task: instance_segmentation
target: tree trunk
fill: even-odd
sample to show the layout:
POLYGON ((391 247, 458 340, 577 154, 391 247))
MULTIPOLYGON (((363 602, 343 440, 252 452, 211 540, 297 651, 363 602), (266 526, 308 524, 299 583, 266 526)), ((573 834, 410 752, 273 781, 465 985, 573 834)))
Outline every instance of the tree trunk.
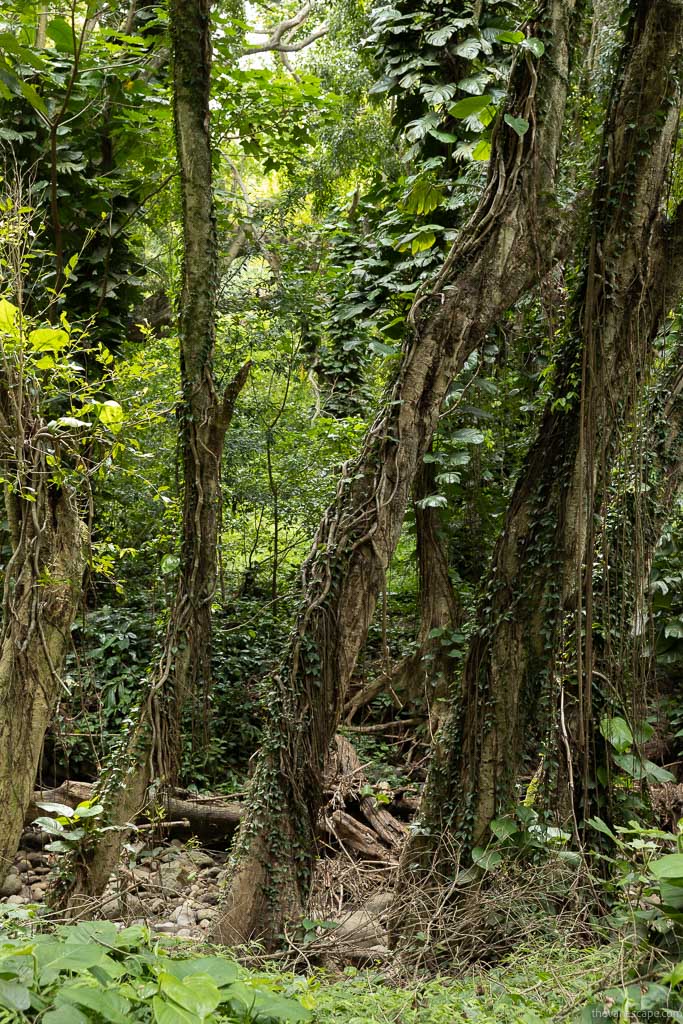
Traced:
MULTIPOLYGON (((592 232, 585 261, 585 282, 578 295, 554 401, 546 410, 537 437, 519 477, 493 557, 488 589, 464 671, 462 692, 437 743, 423 801, 421 823, 403 852, 399 893, 406 886, 453 876, 456 861, 485 840, 491 820, 513 801, 525 730, 533 719, 543 696, 551 709, 557 700, 552 669, 557 628, 568 608, 573 610, 581 628, 581 592, 585 578, 592 578, 593 551, 590 542, 592 518, 608 480, 607 467, 633 396, 652 358, 654 339, 666 313, 678 300, 682 291, 683 209, 679 208, 672 224, 661 213, 662 197, 677 127, 679 90, 672 69, 677 68, 683 43, 683 9, 675 2, 642 0, 635 8, 607 119, 601 168, 591 214, 592 232), (583 383, 577 389, 577 374, 583 364, 583 383)), ((586 630, 586 674, 579 693, 581 726, 577 742, 582 757, 587 757, 592 661, 588 651, 591 633, 586 630)))
POLYGON ((351 724, 356 713, 381 693, 390 692, 400 708, 408 704, 419 704, 433 723, 438 721, 440 707, 447 695, 453 664, 442 641, 442 633, 456 628, 461 619, 461 611, 450 577, 447 550, 441 535, 441 518, 438 508, 424 505, 423 500, 436 493, 434 463, 424 463, 418 471, 413 490, 416 530, 416 554, 418 577, 419 622, 414 650, 356 693, 343 710, 346 723, 351 724))
POLYGON ((234 875, 212 937, 225 943, 258 935, 270 946, 275 945, 286 921, 300 916, 306 901, 315 853, 315 828, 320 805, 325 758, 345 703, 349 680, 367 633, 389 561, 397 545, 411 487, 429 445, 449 383, 490 327, 553 261, 553 245, 535 246, 537 232, 561 245, 554 194, 555 174, 566 100, 572 0, 546 0, 538 23, 529 26, 530 34, 547 37, 550 56, 537 62, 528 51, 521 52, 512 74, 507 111, 530 121, 530 130, 520 139, 501 119, 496 128, 487 186, 475 213, 467 224, 431 290, 418 298, 413 311, 415 333, 405 344, 399 373, 357 459, 346 467, 335 500, 324 516, 303 572, 304 600, 285 663, 271 681, 270 715, 260 758, 252 781, 247 815, 236 842, 234 875))
POLYGON ((31 800, 44 739, 62 683, 60 674, 71 639, 71 628, 81 595, 85 559, 84 528, 76 510, 73 493, 67 483, 60 488, 50 483, 45 462, 45 449, 38 440, 40 472, 23 483, 28 487, 34 484, 35 501, 28 502, 16 494, 6 495, 14 551, 5 575, 2 632, 0 636, 0 806, 4 807, 0 832, 0 881, 10 868, 23 830, 24 816, 31 800))
MULTIPOLYGON (((211 37, 209 0, 171 0, 170 20, 173 56, 174 124, 182 194, 183 236, 183 281, 180 302, 179 327, 182 398, 180 411, 183 464, 183 510, 180 572, 162 655, 147 697, 124 749, 116 753, 105 771, 99 797, 104 801, 108 823, 120 826, 133 821, 144 805, 153 780, 163 787, 175 781, 180 766, 182 713, 189 702, 194 712, 205 711, 211 682, 212 604, 216 585, 217 551, 221 509, 221 464, 224 440, 239 394, 246 381, 251 364, 245 364, 220 396, 213 376, 217 278, 217 244, 212 183, 212 153, 210 131, 211 37)), ((117 863, 124 834, 121 830, 101 833, 73 858, 70 883, 52 896, 53 904, 73 907, 101 893, 117 863)))

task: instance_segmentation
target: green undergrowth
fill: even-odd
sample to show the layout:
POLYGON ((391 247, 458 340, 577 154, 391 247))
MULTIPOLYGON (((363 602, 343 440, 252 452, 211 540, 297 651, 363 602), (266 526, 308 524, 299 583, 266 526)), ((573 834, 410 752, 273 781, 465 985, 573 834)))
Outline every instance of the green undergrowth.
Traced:
POLYGON ((471 967, 460 977, 429 977, 416 975, 397 983, 397 964, 363 970, 347 967, 340 978, 312 966, 306 973, 248 969, 235 961, 229 952, 152 935, 139 925, 119 930, 112 922, 82 922, 35 934, 36 922, 9 916, 0 929, 0 1024, 213 1024, 396 1024, 539 1024, 562 1021, 683 1021, 677 989, 683 979, 683 965, 639 976, 634 946, 614 944, 588 948, 557 944, 520 949, 496 968, 471 967))

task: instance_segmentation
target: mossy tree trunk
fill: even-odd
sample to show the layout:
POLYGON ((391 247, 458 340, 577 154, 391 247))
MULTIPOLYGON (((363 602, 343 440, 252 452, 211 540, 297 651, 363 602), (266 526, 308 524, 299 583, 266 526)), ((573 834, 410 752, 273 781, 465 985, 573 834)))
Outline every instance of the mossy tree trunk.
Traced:
MULTIPOLYGON (((403 852, 399 890, 452 876, 461 858, 486 840, 491 819, 512 805, 525 734, 544 695, 553 710, 557 702, 553 670, 557 633, 563 615, 573 614, 581 637, 582 591, 592 572, 591 522, 609 481, 610 460, 626 418, 653 358, 654 340, 668 311, 680 300, 683 283, 683 207, 669 221, 663 211, 663 196, 678 125, 680 55, 683 44, 683 8, 672 0, 641 0, 634 8, 607 117, 598 183, 592 202, 590 239, 584 257, 585 277, 576 297, 554 395, 518 479, 493 557, 487 594, 464 669, 462 689, 436 745, 417 829, 403 852)), ((581 783, 589 756, 591 717, 591 658, 586 651, 584 674, 580 669, 579 724, 572 741, 581 783)))
POLYGON ((69 483, 54 483, 47 457, 54 459, 58 442, 48 434, 36 408, 17 407, 17 396, 23 392, 9 377, 9 356, 0 371, 0 467, 3 477, 13 483, 5 486, 5 499, 12 552, 4 573, 0 643, 0 822, 0 880, 4 879, 16 852, 24 825, 24 816, 31 801, 43 742, 62 685, 61 674, 71 639, 71 628, 81 596, 85 557, 85 528, 78 514, 73 489, 69 483))
MULTIPOLYGON (((179 577, 160 662, 153 675, 149 693, 136 721, 131 722, 127 746, 110 761, 97 792, 105 805, 108 823, 120 826, 134 819, 147 799, 150 784, 165 786, 174 781, 180 768, 183 711, 187 707, 203 713, 211 684, 212 662, 212 603, 216 587, 217 553, 221 511, 221 468, 224 439, 250 368, 247 362, 220 395, 213 374, 218 269, 218 254, 212 181, 212 152, 210 130, 211 45, 210 0, 171 0, 170 11, 173 66, 174 126, 182 196, 183 260, 179 318, 180 366, 182 397, 179 411, 183 470, 183 511, 179 577)), ((76 908, 101 893, 117 863, 123 832, 112 830, 93 839, 72 859, 70 877, 53 897, 54 904, 76 908)))
POLYGON ((555 175, 566 101, 572 0, 546 0, 528 34, 545 38, 549 57, 538 61, 527 51, 520 53, 512 73, 506 110, 529 121, 530 129, 521 139, 500 120, 495 130, 488 182, 481 200, 429 293, 421 295, 414 309, 415 332, 404 346, 399 372, 357 458, 345 468, 334 502, 325 514, 303 572, 304 599, 285 662, 271 680, 270 714, 243 824, 238 837, 230 886, 213 934, 214 940, 228 942, 256 936, 275 946, 286 922, 300 917, 306 902, 315 855, 315 825, 321 802, 323 768, 346 698, 350 677, 364 643, 388 565, 399 538, 410 491, 436 427, 440 408, 453 377, 492 324, 551 266, 555 255, 553 245, 536 246, 538 234, 562 245, 555 191, 555 175))

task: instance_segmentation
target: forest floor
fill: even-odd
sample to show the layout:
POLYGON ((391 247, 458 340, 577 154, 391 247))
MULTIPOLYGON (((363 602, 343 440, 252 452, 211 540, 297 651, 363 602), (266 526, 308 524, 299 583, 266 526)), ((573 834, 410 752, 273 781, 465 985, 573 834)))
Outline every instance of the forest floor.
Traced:
MULTIPOLYGON (((596 1004, 596 993, 622 981, 635 959, 634 946, 624 942, 598 943, 586 932, 557 929, 552 933, 514 937, 495 965, 458 963, 454 958, 427 966, 415 955, 407 958, 388 950, 385 913, 391 898, 386 875, 355 871, 356 887, 351 884, 351 875, 340 859, 327 865, 322 887, 329 887, 333 871, 337 885, 346 886, 350 898, 334 920, 310 920, 307 932, 291 937, 289 950, 280 957, 262 956, 257 947, 244 947, 237 956, 252 980, 303 1002, 313 1021, 328 1024, 459 1024, 476 1020, 485 1024, 538 1024, 545 1021, 623 1019, 611 1011, 617 997, 604 992, 596 1004)), ((221 893, 226 854, 176 840, 148 849, 140 842, 128 845, 126 859, 94 914, 119 929, 139 925, 150 948, 190 958, 217 952, 205 942, 221 893)), ((50 919, 43 905, 53 856, 39 848, 41 833, 30 829, 24 833, 24 845, 3 888, 0 909, 0 936, 39 932, 50 919)))

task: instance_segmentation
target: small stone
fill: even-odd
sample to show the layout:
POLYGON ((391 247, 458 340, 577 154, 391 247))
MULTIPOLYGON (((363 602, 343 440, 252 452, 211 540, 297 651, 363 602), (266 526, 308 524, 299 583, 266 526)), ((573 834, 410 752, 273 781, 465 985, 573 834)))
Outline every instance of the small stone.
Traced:
POLYGON ((11 873, 6 876, 4 883, 0 887, 0 897, 7 897, 20 894, 24 884, 17 874, 11 873))
POLYGON ((211 906, 215 906, 218 902, 218 898, 216 894, 211 892, 205 892, 200 898, 202 903, 207 904, 211 906))
POLYGON ((7 898, 7 904, 17 905, 21 905, 27 902, 27 900, 24 896, 15 894, 7 898))
POLYGON ((19 859, 16 865, 17 871, 20 873, 25 873, 31 870, 31 863, 27 858, 19 859))
POLYGON ((215 864, 213 857, 201 850, 196 849, 193 849, 185 851, 185 857, 195 865, 201 868, 204 867, 212 868, 215 864))
POLYGON ((214 878, 219 876, 221 872, 221 868, 217 866, 213 866, 207 870, 206 875, 210 878, 214 878))
POLYGON ((208 931, 211 927, 211 919, 203 919, 198 922, 200 928, 204 931, 208 931))
POLYGON ((176 926, 175 922, 169 921, 157 923, 153 925, 153 930, 160 933, 167 934, 175 934, 176 930, 176 926))
POLYGON ((213 912, 206 909, 198 911, 196 915, 197 922, 201 925, 203 923, 212 920, 214 916, 213 912))
POLYGON ((193 937, 193 931, 188 927, 180 927, 176 934, 180 937, 186 937, 188 938, 193 937))
POLYGON ((44 899, 47 888, 47 884, 37 884, 31 886, 31 898, 36 901, 40 902, 44 899))
POLYGON ((32 867, 41 866, 47 864, 48 858, 44 852, 32 851, 26 854, 26 859, 32 867))

